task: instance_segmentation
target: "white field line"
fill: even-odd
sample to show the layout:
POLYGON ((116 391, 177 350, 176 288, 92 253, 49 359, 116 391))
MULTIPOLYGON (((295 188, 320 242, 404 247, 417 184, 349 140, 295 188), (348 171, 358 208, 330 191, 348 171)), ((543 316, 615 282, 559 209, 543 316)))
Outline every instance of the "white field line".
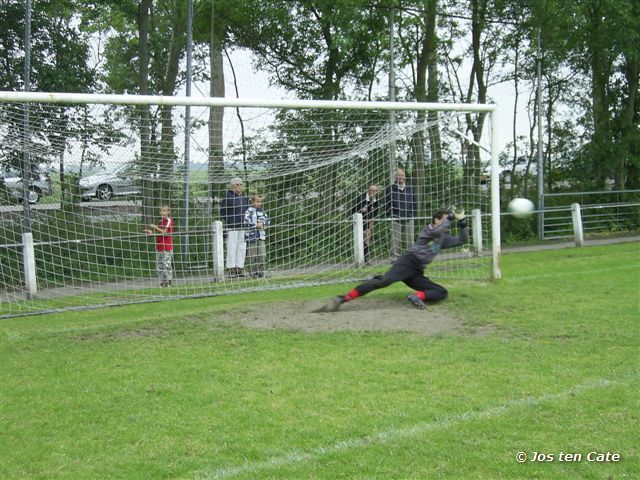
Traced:
POLYGON ((560 393, 547 394, 534 398, 529 397, 512 401, 480 411, 473 410, 432 421, 419 423, 409 427, 398 429, 392 429, 375 433, 367 437, 337 441, 333 444, 306 451, 293 451, 284 455, 257 462, 247 462, 241 465, 219 468, 212 470, 195 473, 195 479, 222 479, 269 469, 291 465, 317 459, 329 455, 353 449, 365 448, 371 445, 381 445, 417 436, 427 432, 447 429, 466 422, 492 418, 506 413, 513 409, 521 407, 531 407, 544 403, 571 397, 582 392, 612 386, 623 382, 619 380, 600 379, 587 384, 580 384, 560 393))

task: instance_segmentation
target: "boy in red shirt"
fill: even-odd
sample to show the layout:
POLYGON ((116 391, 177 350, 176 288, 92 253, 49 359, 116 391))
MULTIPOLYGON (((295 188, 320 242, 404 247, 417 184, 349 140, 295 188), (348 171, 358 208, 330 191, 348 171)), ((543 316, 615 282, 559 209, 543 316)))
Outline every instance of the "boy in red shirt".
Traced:
POLYGON ((155 232, 159 234, 156 238, 157 272, 160 279, 160 287, 166 287, 171 286, 173 274, 172 266, 173 248, 172 236, 174 229, 174 222, 170 215, 170 210, 168 205, 161 205, 159 211, 161 218, 157 225, 153 224, 148 225, 149 228, 144 230, 146 234, 151 235, 155 232))

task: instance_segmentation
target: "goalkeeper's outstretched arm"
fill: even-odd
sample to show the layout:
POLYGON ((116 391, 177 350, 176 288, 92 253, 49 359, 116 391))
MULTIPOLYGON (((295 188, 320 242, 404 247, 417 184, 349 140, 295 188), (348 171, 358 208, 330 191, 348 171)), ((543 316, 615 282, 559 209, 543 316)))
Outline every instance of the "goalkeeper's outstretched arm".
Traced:
POLYGON ((447 217, 447 222, 442 222, 447 224, 447 228, 453 221, 457 221, 460 229, 457 236, 446 235, 441 243, 441 248, 445 249, 463 245, 469 242, 469 232, 468 221, 466 217, 464 209, 452 207, 447 217))

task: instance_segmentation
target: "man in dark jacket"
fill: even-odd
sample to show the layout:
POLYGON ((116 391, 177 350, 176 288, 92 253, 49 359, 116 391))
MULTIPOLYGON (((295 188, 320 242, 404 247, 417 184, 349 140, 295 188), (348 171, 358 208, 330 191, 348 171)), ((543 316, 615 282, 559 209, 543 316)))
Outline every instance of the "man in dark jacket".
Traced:
POLYGON ((338 310, 340 305, 377 289, 384 288, 398 281, 402 281, 416 292, 407 296, 408 301, 417 308, 422 309, 426 307, 425 302, 444 300, 448 294, 447 290, 424 276, 424 270, 427 265, 432 262, 441 250, 462 245, 469 241, 469 230, 463 209, 453 211, 439 210, 434 213, 431 224, 425 227, 417 240, 394 264, 384 275, 374 277, 362 283, 346 294, 335 297, 330 302, 323 310, 330 312, 338 310), (453 220, 458 220, 460 231, 459 236, 452 236, 448 231, 453 220))
POLYGON ((374 221, 373 219, 379 215, 380 207, 380 203, 378 195, 378 188, 377 184, 371 184, 366 192, 360 195, 359 196, 352 211, 352 214, 361 213, 363 218, 364 250, 364 255, 365 261, 368 261, 369 253, 369 247, 373 231, 374 221))
POLYGON ((391 261, 394 262, 399 256, 402 251, 409 247, 413 241, 414 237, 414 222, 413 218, 416 212, 416 199, 412 187, 406 183, 406 179, 405 170, 398 168, 396 175, 396 182, 386 189, 385 194, 385 208, 387 216, 391 219, 391 247, 390 251, 391 261))
POLYGON ((245 213, 249 205, 249 201, 248 197, 242 195, 244 187, 243 182, 241 178, 233 178, 230 182, 230 188, 222 202, 220 212, 226 227, 227 233, 227 243, 226 262, 229 276, 234 277, 243 276, 243 271, 246 253, 246 248, 244 226, 244 219, 245 213))

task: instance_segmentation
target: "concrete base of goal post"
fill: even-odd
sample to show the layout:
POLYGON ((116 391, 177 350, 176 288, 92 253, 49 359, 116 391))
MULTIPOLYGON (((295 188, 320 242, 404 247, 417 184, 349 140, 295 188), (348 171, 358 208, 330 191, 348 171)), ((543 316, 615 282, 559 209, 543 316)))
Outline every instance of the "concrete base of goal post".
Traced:
POLYGON ((364 251, 364 238, 363 221, 363 217, 361 213, 354 213, 353 216, 353 236, 354 254, 355 264, 358 266, 362 266, 365 264, 364 251))
POLYGON ((476 256, 481 256, 483 253, 482 223, 481 216, 481 209, 472 209, 472 234, 473 238, 474 252, 476 256))
POLYGON ((224 248, 223 225, 221 221, 214 221, 212 227, 212 233, 213 263, 214 273, 216 280, 221 281, 224 279, 224 248))
POLYGON ((572 218, 574 234, 575 244, 578 247, 582 247, 584 244, 583 228, 582 224, 581 211, 580 205, 577 203, 573 203, 571 206, 572 214, 572 218))
POLYGON ((23 242, 23 258, 24 276, 27 300, 31 300, 37 293, 37 285, 36 270, 33 237, 31 231, 23 234, 22 238, 23 242))

